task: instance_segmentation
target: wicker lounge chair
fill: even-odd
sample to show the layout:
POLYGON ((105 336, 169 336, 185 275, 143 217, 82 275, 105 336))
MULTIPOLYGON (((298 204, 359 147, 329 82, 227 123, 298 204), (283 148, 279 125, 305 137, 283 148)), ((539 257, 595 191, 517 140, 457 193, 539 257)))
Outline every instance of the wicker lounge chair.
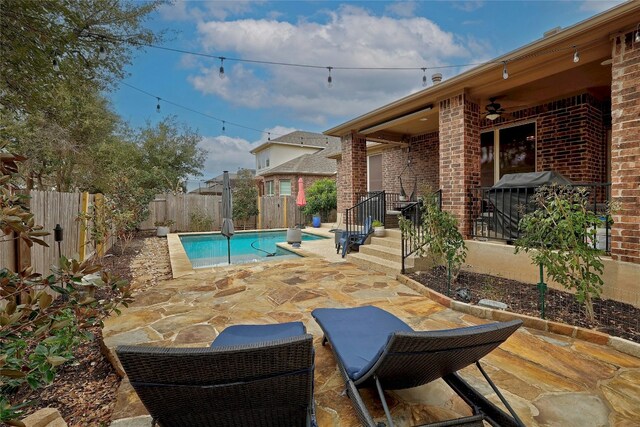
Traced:
POLYGON ((373 233, 372 220, 372 216, 367 216, 361 229, 359 232, 354 232, 342 231, 340 238, 336 247, 336 253, 340 253, 340 249, 342 248, 342 255, 343 259, 351 248, 364 244, 369 235, 373 233))
POLYGON ((131 384, 156 423, 163 427, 236 426, 316 426, 313 398, 314 355, 311 335, 306 334, 304 326, 300 321, 275 325, 238 325, 227 328, 220 334, 209 348, 170 348, 127 346, 118 347, 116 352, 131 384))
POLYGON ((346 383, 346 390, 364 427, 377 427, 358 390, 363 387, 376 387, 390 427, 394 425, 383 391, 416 387, 441 378, 470 406, 473 412, 473 416, 430 424, 436 426, 464 425, 469 426, 483 426, 483 420, 495 426, 524 426, 477 361, 503 343, 522 324, 521 320, 447 330, 417 332, 397 317, 377 307, 366 306, 357 308, 338 309, 324 308, 314 310, 312 314, 325 334, 323 345, 329 342, 336 356, 340 371, 346 383), (465 367, 474 363, 510 412, 511 416, 500 409, 462 379, 456 372, 465 367))

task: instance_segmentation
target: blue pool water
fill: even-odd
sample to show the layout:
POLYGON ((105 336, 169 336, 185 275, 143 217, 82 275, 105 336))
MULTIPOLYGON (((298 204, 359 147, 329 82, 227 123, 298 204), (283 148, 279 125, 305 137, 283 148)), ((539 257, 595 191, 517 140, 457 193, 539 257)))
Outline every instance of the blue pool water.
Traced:
MULTIPOLYGON (((276 247, 277 242, 286 242, 286 231, 263 231, 257 232, 237 233, 230 238, 231 255, 231 264, 264 261, 281 257, 295 258, 299 257, 295 253, 276 247), (269 257, 267 253, 275 253, 274 257, 269 257)), ((219 234, 203 234, 201 235, 181 235, 180 239, 193 268, 209 267, 219 265, 227 265, 227 238, 219 234)), ((324 239, 322 237, 302 232, 302 241, 324 239)))

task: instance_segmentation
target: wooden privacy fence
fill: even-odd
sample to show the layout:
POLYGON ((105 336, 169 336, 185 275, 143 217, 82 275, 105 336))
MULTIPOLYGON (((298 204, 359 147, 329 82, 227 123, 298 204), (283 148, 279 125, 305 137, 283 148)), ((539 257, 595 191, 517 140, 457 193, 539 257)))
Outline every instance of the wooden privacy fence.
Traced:
POLYGON ((258 207, 260 212, 258 216, 258 222, 257 227, 260 229, 284 228, 293 227, 302 221, 302 215, 296 203, 295 197, 291 196, 261 196, 258 200, 258 207))
MULTIPOLYGON (((81 214, 89 212, 90 206, 101 203, 103 196, 86 193, 66 193, 51 191, 32 190, 29 194, 30 198, 29 204, 36 224, 40 225, 51 234, 42 238, 50 247, 34 244, 30 250, 19 248, 15 239, 0 242, 0 266, 18 270, 18 250, 27 251, 26 257, 21 257, 21 264, 25 264, 24 258, 32 266, 35 272, 45 274, 49 272, 51 266, 55 264, 58 257, 58 244, 54 240, 53 230, 57 223, 63 228, 63 239, 60 245, 60 253, 67 257, 76 257, 81 260, 87 259, 95 254, 96 249, 90 241, 90 230, 91 224, 79 219, 81 214)), ((100 248, 102 253, 106 253, 116 240, 114 236, 100 248)), ((7 240, 6 236, 0 240, 7 240)))

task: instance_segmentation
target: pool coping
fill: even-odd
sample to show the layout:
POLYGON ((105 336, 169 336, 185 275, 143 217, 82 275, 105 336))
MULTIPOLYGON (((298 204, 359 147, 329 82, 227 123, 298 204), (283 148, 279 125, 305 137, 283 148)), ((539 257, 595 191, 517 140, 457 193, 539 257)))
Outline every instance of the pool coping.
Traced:
MULTIPOLYGON (((226 268, 229 266, 205 267, 194 269, 180 240, 180 236, 216 234, 221 234, 219 230, 211 232, 187 232, 171 233, 167 235, 167 241, 169 252, 169 256, 172 274, 172 278, 178 278, 187 275, 206 270, 208 268, 226 268)), ((317 255, 302 248, 294 248, 285 242, 277 242, 276 246, 302 257, 317 257, 317 255)), ((234 233, 237 234, 256 232, 273 232, 286 231, 288 228, 276 228, 278 229, 258 230, 239 230, 234 233)), ((328 238, 325 233, 314 228, 305 228, 304 232, 318 236, 328 238)), ((231 267, 237 266, 239 264, 232 264, 231 267)), ((268 260, 271 262, 276 260, 268 260)))

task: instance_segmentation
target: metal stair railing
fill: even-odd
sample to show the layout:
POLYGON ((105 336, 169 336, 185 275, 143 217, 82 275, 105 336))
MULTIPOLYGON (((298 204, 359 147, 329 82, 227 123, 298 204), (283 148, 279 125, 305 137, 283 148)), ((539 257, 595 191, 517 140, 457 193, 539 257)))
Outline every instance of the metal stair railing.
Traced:
POLYGON ((386 205, 385 196, 385 191, 379 191, 377 192, 371 192, 361 193, 356 196, 362 200, 350 208, 346 209, 344 220, 346 231, 350 235, 369 232, 364 229, 365 220, 370 216, 372 221, 379 221, 384 224, 385 222, 386 205))
MULTIPOLYGON (((422 225, 423 203, 419 201, 413 202, 402 208, 399 215, 403 218, 410 220, 409 229, 408 234, 401 226, 401 257, 402 263, 401 272, 405 275, 406 267, 406 259, 424 246, 423 239, 425 231, 422 225)), ((442 190, 438 190, 437 192, 433 193, 437 200, 438 208, 442 210, 442 190)))

